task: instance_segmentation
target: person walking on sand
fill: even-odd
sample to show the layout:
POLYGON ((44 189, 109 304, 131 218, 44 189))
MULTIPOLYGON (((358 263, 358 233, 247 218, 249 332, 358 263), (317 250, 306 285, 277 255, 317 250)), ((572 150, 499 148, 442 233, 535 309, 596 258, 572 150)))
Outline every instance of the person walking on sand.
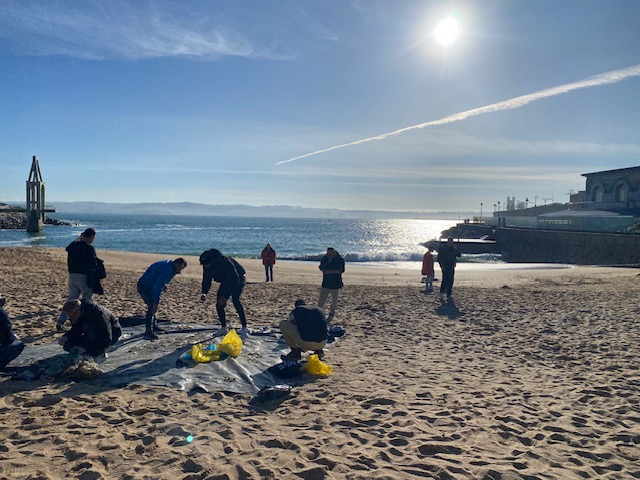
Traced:
POLYGON ((333 321, 338 303, 339 290, 343 287, 342 274, 345 270, 345 264, 344 260, 336 250, 332 247, 328 247, 325 255, 321 260, 319 267, 323 274, 323 278, 318 303, 318 307, 323 308, 330 293, 332 298, 329 315, 326 322, 330 325, 333 321))
MULTIPOLYGON (((96 231, 92 228, 86 228, 77 239, 72 242, 66 247, 67 255, 67 262, 69 275, 68 284, 69 289, 68 294, 67 301, 78 299, 91 300, 94 293, 93 282, 100 262, 96 255, 96 251, 92 244, 96 236, 96 231)), ((68 317, 63 310, 57 321, 57 330, 61 331, 68 317)))
POLYGON ((270 244, 268 243, 261 253, 262 263, 265 269, 266 282, 273 281, 273 267, 276 262, 276 251, 272 248, 270 244))
POLYGON ((324 348, 328 340, 327 324, 323 310, 321 308, 307 304, 302 298, 295 301, 295 308, 290 314, 288 318, 280 322, 280 330, 287 344, 292 349, 289 353, 280 357, 284 360, 301 360, 302 352, 312 350, 320 359, 324 357, 324 348))
POLYGON ((164 331, 157 324, 155 316, 159 306, 161 294, 167 290, 167 286, 176 274, 180 274, 183 269, 187 267, 187 262, 182 258, 178 258, 174 260, 161 260, 151 265, 139 279, 137 285, 137 289, 140 295, 147 307, 146 318, 146 330, 143 338, 150 340, 155 340, 159 337, 155 333, 164 331))
POLYGON ((425 293, 432 293, 433 291, 434 269, 433 248, 428 246, 428 250, 425 253, 423 257, 421 274, 425 277, 425 293))
POLYGON ((3 370, 9 363, 20 355, 24 349, 25 345, 20 339, 12 330, 12 324, 9 316, 3 308, 6 302, 5 298, 0 296, 0 370, 3 370))
POLYGON ((241 339, 246 338, 249 332, 244 309, 240 297, 246 284, 245 270, 234 258, 224 256, 218 249, 210 249, 200 254, 200 262, 203 267, 203 274, 201 294, 201 301, 205 302, 213 281, 220 283, 216 298, 216 308, 221 326, 214 334, 214 336, 223 336, 230 330, 227 326, 225 309, 227 302, 230 297, 240 319, 242 327, 240 334, 241 339))
POLYGON ((438 262, 442 271, 442 281, 439 294, 439 299, 444 301, 444 295, 447 294, 447 299, 451 299, 457 257, 462 256, 458 249, 454 244, 452 237, 447 237, 447 244, 439 246, 438 255, 438 262))

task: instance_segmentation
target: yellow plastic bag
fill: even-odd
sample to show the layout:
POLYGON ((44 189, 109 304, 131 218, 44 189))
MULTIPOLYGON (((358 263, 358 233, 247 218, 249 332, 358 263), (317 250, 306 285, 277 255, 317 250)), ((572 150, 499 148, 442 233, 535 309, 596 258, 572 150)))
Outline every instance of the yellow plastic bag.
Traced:
POLYGON ((242 341, 234 329, 231 329, 223 338, 219 346, 218 345, 218 350, 230 356, 235 358, 241 353, 242 347, 242 341))
POLYGON ((191 356, 194 361, 198 363, 207 363, 212 361, 216 361, 220 359, 220 351, 216 350, 212 350, 203 348, 202 344, 197 344, 192 346, 191 352, 191 356))
POLYGON ((329 376, 332 372, 332 367, 329 365, 324 363, 319 359, 317 354, 312 354, 307 357, 306 365, 303 367, 306 372, 312 375, 321 376, 329 376))

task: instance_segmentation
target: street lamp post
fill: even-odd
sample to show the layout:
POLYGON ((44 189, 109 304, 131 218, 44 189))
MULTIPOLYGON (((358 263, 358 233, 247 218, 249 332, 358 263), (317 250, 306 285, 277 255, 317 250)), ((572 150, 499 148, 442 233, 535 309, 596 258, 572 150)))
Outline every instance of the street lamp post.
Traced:
POLYGON ((528 196, 525 200, 525 216, 528 217, 528 196))
POLYGON ((482 222, 482 212, 483 204, 481 201, 480 206, 481 206, 480 213, 480 222, 482 222))

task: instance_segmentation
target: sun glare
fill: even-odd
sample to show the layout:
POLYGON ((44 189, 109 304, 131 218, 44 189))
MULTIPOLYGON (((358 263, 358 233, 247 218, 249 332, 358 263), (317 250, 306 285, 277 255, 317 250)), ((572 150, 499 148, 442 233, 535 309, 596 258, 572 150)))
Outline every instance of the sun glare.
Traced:
POLYGON ((448 18, 439 23, 434 32, 434 36, 437 42, 442 45, 446 46, 452 43, 456 38, 458 34, 458 26, 456 22, 452 18, 448 18))

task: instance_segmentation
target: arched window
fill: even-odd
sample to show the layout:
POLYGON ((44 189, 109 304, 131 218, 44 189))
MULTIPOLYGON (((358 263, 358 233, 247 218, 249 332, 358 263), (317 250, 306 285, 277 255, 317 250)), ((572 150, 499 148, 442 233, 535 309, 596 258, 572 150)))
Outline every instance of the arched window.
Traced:
POLYGON ((603 187, 601 186, 596 186, 593 188, 592 195, 592 201, 598 202, 602 202, 603 198, 603 187))
POLYGON ((618 202, 626 202, 628 199, 628 186, 623 183, 616 186, 615 191, 615 201, 618 202))

